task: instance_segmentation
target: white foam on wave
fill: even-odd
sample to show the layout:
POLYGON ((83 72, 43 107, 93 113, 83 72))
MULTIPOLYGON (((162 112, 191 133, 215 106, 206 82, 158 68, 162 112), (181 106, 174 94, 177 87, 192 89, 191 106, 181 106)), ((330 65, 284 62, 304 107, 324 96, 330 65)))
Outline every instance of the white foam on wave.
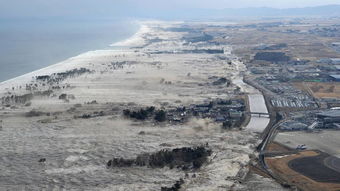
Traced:
POLYGON ((136 33, 131 37, 123 41, 117 42, 113 44, 112 44, 109 46, 116 47, 127 47, 140 46, 144 44, 145 42, 144 36, 151 31, 151 28, 144 24, 140 26, 140 28, 137 33, 136 33))
POLYGON ((91 172, 102 169, 104 168, 101 166, 88 165, 86 166, 77 167, 63 168, 59 168, 49 169, 45 171, 48 174, 76 174, 84 172, 86 173, 91 172))
POLYGON ((65 160, 68 162, 75 162, 81 160, 88 160, 88 158, 84 156, 80 156, 70 155, 72 156, 68 156, 65 160))
MULTIPOLYGON (((33 71, 19 76, 2 82, 0 82, 0 91, 9 88, 24 84, 29 82, 34 76, 45 75, 49 75, 53 73, 59 72, 63 72, 67 70, 74 69, 75 67, 75 62, 84 58, 98 56, 105 54, 109 51, 110 52, 125 51, 122 49, 115 49, 113 50, 97 50, 85 52, 73 57, 67 59, 61 62, 33 71)), ((111 46, 116 46, 125 47, 140 46, 144 44, 143 36, 151 31, 151 28, 141 22, 135 22, 140 25, 140 29, 133 35, 129 38, 125 40, 109 45, 111 46)))
POLYGON ((69 149, 66 151, 71 152, 78 153, 82 154, 88 152, 88 150, 80 149, 69 149))

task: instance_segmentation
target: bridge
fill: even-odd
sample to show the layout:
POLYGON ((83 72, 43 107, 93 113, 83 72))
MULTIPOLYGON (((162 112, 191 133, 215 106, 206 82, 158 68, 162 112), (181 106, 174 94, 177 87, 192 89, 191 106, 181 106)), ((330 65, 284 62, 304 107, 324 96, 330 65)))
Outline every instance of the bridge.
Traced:
POLYGON ((254 115, 258 115, 258 117, 268 117, 269 119, 270 115, 269 113, 257 112, 247 112, 247 114, 254 115))

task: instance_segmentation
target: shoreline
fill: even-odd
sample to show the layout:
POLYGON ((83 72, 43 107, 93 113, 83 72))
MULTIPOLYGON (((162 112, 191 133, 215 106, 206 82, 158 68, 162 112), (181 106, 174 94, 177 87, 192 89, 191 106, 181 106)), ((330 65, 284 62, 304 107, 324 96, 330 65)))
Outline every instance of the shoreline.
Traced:
POLYGON ((72 60, 72 59, 80 57, 93 52, 100 51, 124 51, 124 48, 128 49, 133 46, 131 46, 128 44, 138 43, 139 37, 149 31, 145 31, 145 27, 146 29, 148 27, 140 21, 136 20, 137 21, 133 21, 139 26, 139 29, 133 34, 129 37, 125 39, 115 42, 111 44, 107 44, 110 49, 104 49, 92 50, 84 52, 75 56, 70 57, 60 62, 32 71, 18 76, 13 78, 8 79, 4 81, 0 82, 0 87, 9 83, 12 83, 17 80, 20 80, 21 78, 28 79, 28 77, 32 77, 38 75, 40 75, 39 72, 43 72, 46 70, 53 69, 51 68, 57 67, 57 68, 63 65, 68 61, 72 60))

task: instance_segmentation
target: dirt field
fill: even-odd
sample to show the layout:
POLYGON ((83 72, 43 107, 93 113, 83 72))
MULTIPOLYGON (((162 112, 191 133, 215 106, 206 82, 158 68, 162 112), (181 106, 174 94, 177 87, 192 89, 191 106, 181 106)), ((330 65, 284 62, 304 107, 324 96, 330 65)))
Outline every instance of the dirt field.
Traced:
POLYGON ((319 98, 340 98, 340 83, 338 82, 325 83, 323 82, 310 82, 306 83, 295 83, 294 85, 299 88, 313 95, 314 97, 319 98))
POLYGON ((267 164, 273 171, 279 179, 286 182, 291 185, 295 185, 299 188, 303 190, 314 191, 321 191, 319 190, 328 191, 335 191, 340 189, 340 184, 318 182, 299 173, 290 168, 288 164, 290 161, 307 157, 315 157, 319 155, 319 152, 315 151, 303 151, 297 154, 288 155, 284 156, 267 158, 265 159, 267 164))

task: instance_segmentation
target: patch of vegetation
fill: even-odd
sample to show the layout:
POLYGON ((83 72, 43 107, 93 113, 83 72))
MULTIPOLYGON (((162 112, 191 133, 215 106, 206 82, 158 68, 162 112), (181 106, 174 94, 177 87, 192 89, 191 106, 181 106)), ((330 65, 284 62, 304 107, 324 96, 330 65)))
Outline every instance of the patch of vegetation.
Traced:
POLYGON ((88 69, 84 68, 78 68, 64 72, 56 73, 51 74, 53 75, 48 75, 36 76, 36 78, 37 80, 47 82, 47 83, 58 82, 62 81, 69 77, 75 77, 81 75, 85 73, 91 73, 92 71, 88 69))
POLYGON ((233 127, 233 123, 232 122, 228 120, 228 121, 223 122, 222 127, 222 129, 228 129, 228 130, 232 128, 233 127))
POLYGON ((64 100, 68 99, 67 98, 67 94, 61 94, 59 97, 59 99, 64 100))
MULTIPOLYGON (((155 107, 151 106, 152 107, 148 107, 144 109, 142 108, 137 111, 132 111, 128 109, 123 110, 123 114, 126 118, 127 117, 139 120, 145 120, 153 115, 154 115, 155 111, 155 107)), ((158 112, 157 110, 156 114, 156 116, 158 112)))
POLYGON ((86 103, 90 105, 94 104, 98 104, 99 103, 95 100, 94 100, 90 102, 88 102, 86 103))
POLYGON ((35 96, 50 96, 53 92, 52 90, 48 90, 46 91, 39 91, 32 93, 30 93, 22 95, 16 95, 6 96, 1 98, 1 102, 3 105, 8 104, 13 104, 11 103, 20 104, 26 104, 30 102, 34 97, 35 96))
POLYGON ((173 167, 179 168, 183 170, 194 169, 199 169, 211 154, 213 152, 209 149, 208 149, 203 146, 193 147, 195 148, 188 147, 178 148, 171 150, 164 149, 155 153, 149 154, 150 153, 142 154, 138 155, 136 159, 131 159, 115 158, 107 162, 107 167, 128 167, 133 165, 140 166, 147 166, 153 168, 162 168, 166 166, 170 168, 175 168, 173 167))
POLYGON ((49 115, 47 113, 35 110, 32 110, 28 112, 24 115, 27 117, 36 117, 44 115, 49 115))
POLYGON ((212 83, 214 85, 222 85, 226 83, 227 83, 228 87, 229 86, 231 82, 227 79, 223 77, 221 78, 220 78, 212 83))
POLYGON ((289 55, 288 57, 284 52, 259 52, 255 55, 254 59, 257 60, 263 60, 273 62, 278 62, 283 61, 283 62, 291 60, 290 59, 289 55))
POLYGON ((167 117, 166 119, 166 112, 163 110, 158 110, 155 114, 155 115, 154 119, 159 122, 163 122, 166 121, 167 117))
POLYGON ((180 180, 176 181, 176 182, 173 186, 169 188, 170 187, 161 187, 161 191, 176 191, 180 190, 181 186, 184 184, 184 180, 181 178, 180 180))

